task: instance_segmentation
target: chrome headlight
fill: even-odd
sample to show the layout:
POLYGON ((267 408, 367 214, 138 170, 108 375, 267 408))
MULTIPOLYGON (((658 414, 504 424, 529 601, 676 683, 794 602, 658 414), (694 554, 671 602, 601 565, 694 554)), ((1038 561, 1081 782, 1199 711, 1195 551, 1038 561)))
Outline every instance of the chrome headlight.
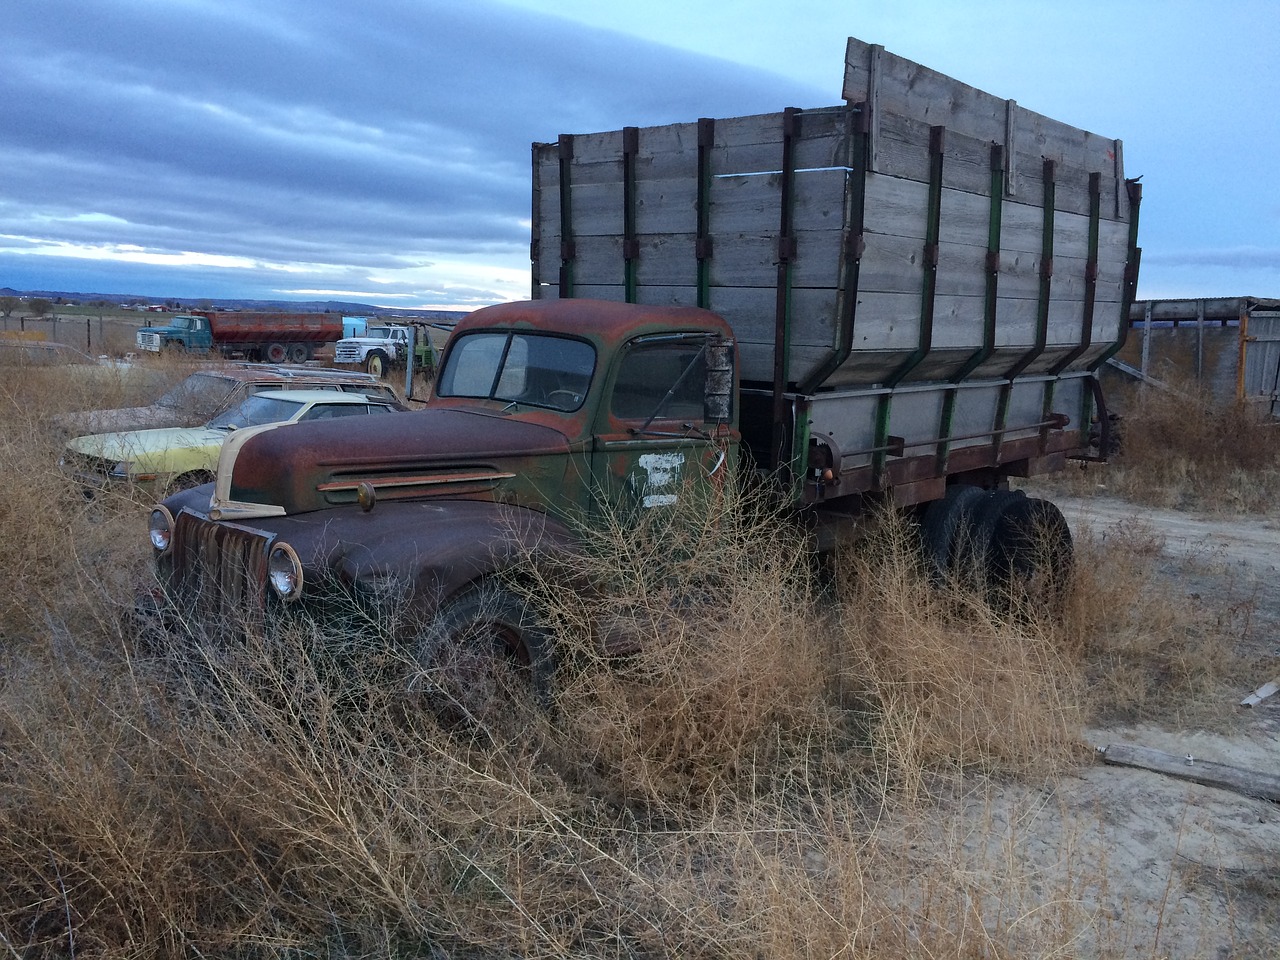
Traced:
POLYGON ((296 552, 287 543, 279 543, 272 548, 268 560, 268 579, 273 589, 285 601, 297 599, 301 594, 304 582, 302 564, 296 552))
POLYGON ((149 538, 154 549, 161 554, 165 553, 171 548, 174 525, 174 517, 166 507, 160 505, 154 508, 150 516, 149 527, 149 538))

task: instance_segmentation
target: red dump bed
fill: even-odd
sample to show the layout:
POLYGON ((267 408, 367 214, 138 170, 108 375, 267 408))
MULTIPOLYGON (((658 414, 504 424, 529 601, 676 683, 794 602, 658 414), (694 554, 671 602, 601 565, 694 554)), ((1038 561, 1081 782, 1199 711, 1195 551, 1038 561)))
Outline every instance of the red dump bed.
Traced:
POLYGON ((209 319, 215 343, 263 343, 280 341, 314 343, 327 343, 342 339, 343 333, 341 314, 311 313, 191 311, 209 319))

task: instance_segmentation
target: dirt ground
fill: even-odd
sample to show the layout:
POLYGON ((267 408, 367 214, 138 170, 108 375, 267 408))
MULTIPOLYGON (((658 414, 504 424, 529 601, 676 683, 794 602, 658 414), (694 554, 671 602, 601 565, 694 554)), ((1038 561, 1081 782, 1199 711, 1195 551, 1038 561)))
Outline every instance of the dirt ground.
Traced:
MULTIPOLYGON (((991 863, 1012 862, 1042 878, 1045 891, 1072 890, 1072 904, 1045 904, 1045 910, 1069 907, 1089 918, 1089 934, 1080 942, 1080 955, 1188 958, 1280 957, 1280 804, 1139 769, 1099 763, 1045 789, 993 787, 993 794, 972 801, 975 843, 1001 847, 984 851, 991 863), (1096 865, 1073 879, 1082 864, 1096 865)), ((1246 603, 1251 608, 1246 644, 1280 652, 1280 520, 1276 517, 1213 517, 1144 508, 1103 496, 1080 499, 1053 494, 1078 536, 1087 528, 1102 537, 1122 523, 1148 526, 1161 550, 1157 576, 1175 578, 1175 589, 1207 602, 1246 603)), ((1124 744, 1158 749, 1195 763, 1209 761, 1280 775, 1280 692, 1250 709, 1239 705, 1241 699, 1276 676, 1259 676, 1248 687, 1233 691, 1221 702, 1221 721, 1212 730, 1150 725, 1089 729, 1086 735, 1095 748, 1124 744)))

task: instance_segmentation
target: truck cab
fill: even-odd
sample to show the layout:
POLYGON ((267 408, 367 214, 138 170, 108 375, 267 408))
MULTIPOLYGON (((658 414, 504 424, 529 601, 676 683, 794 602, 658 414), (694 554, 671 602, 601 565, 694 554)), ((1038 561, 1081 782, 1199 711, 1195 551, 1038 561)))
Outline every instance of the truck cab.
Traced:
POLYGON ((209 319, 200 315, 179 315, 173 316, 167 325, 140 329, 136 336, 136 343, 139 349, 154 352, 160 352, 171 349, 179 349, 202 354, 213 349, 213 336, 209 319))
POLYGON ((727 322, 707 310, 579 300, 547 300, 494 306, 477 311, 459 324, 444 355, 436 391, 424 409, 380 422, 299 424, 261 434, 232 435, 223 449, 215 483, 165 500, 152 514, 151 535, 161 580, 187 603, 222 604, 231 596, 260 605, 322 598, 336 590, 385 597, 389 583, 423 615, 439 611, 531 550, 572 548, 576 530, 598 510, 667 508, 694 489, 722 483, 736 462, 738 441, 734 340, 727 322), (231 570, 245 582, 227 590, 231 570))
POLYGON ((335 345, 334 362, 340 365, 359 365, 374 376, 384 377, 396 366, 403 364, 407 357, 410 343, 415 341, 412 328, 402 324, 367 324, 363 330, 351 336, 346 336, 335 345))

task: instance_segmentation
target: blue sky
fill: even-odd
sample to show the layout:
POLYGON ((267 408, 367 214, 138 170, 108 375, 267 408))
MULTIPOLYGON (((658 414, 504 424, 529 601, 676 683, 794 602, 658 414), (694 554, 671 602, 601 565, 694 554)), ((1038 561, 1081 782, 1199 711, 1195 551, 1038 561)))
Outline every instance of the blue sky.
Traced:
POLYGON ((902 2, 744 0, 622 3, 599 0, 470 0, 465 4, 411 0, 93 0, 25 0, 7 7, 0 45, 0 127, 7 132, 0 192, 0 286, 155 296, 362 300, 389 306, 464 308, 528 295, 529 144, 559 135, 839 103, 846 36, 859 37, 1037 111, 1125 142, 1126 170, 1144 180, 1142 296, 1280 296, 1280 192, 1271 169, 1280 153, 1280 69, 1275 60, 1280 21, 1274 2, 902 2))

